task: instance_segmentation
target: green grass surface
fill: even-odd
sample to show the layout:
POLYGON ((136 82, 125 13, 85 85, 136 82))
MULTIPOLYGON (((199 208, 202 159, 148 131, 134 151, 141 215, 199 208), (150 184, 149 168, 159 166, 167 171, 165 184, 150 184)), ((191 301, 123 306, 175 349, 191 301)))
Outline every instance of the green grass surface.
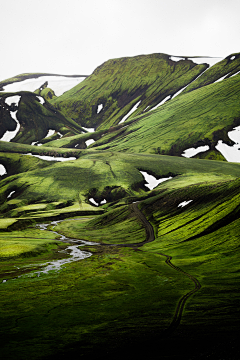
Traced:
MULTIPOLYGON (((14 360, 91 359, 142 359, 156 359, 156 354, 164 360, 176 360, 183 357, 188 360, 217 359, 239 359, 239 300, 240 164, 226 162, 214 147, 219 139, 231 145, 227 132, 239 124, 239 75, 214 83, 218 79, 224 75, 230 76, 239 70, 239 53, 231 61, 231 55, 205 72, 188 86, 181 94, 153 111, 148 111, 168 95, 172 95, 193 80, 206 69, 207 65, 197 65, 187 59, 174 62, 165 53, 152 55, 110 60, 96 69, 92 75, 74 88, 42 106, 33 93, 21 91, 18 113, 21 129, 14 141, 9 143, 0 141, 0 163, 6 167, 7 174, 0 177, 0 333, 1 355, 4 359, 14 360), (80 239, 97 242, 95 246, 85 245, 79 248, 93 255, 83 260, 66 264, 58 271, 52 271, 48 274, 37 274, 47 262, 68 257, 63 251, 68 244, 59 241, 60 233, 75 240, 80 239), (140 171, 145 171, 157 178, 174 177, 150 191, 140 171), (186 148, 209 144, 210 150, 191 159, 179 156, 186 148), (25 155, 29 153, 52 156, 77 157, 74 161, 52 162, 25 155), (141 99, 140 106, 126 123, 115 126, 130 109, 141 99), (42 232, 35 224, 49 223, 54 220, 64 220, 42 232), (181 319, 177 317, 178 305, 186 298, 181 319), (80 125, 99 128, 91 134, 82 129, 80 125), (93 137, 96 141, 89 149, 85 149, 85 141, 93 137), (91 204, 90 197, 99 203, 105 199, 108 203, 98 207, 91 204), (31 141, 42 140, 43 146, 31 146, 31 141), (44 139, 49 129, 57 130, 50 138, 44 139), (151 224, 155 235, 154 241, 146 243, 152 231, 151 224), (197 292, 193 277, 202 285, 197 292), (97 114, 98 104, 104 104, 103 110, 97 114), (189 204, 181 208, 178 204, 190 200, 189 204), (58 131, 65 136, 57 141, 58 131)), ((10 107, 3 108, 4 99, 15 94, 2 94, 0 114, 1 132, 14 127, 10 115, 10 107)))
POLYGON ((232 145, 232 141, 228 137, 227 133, 235 127, 239 125, 239 104, 238 99, 240 91, 239 74, 233 77, 178 96, 155 110, 135 118, 135 122, 129 126, 115 138, 104 143, 104 137, 100 140, 94 143, 93 147, 99 150, 107 150, 138 153, 156 153, 170 155, 180 156, 185 149, 205 145, 209 145, 212 151, 220 139, 227 143, 232 145))

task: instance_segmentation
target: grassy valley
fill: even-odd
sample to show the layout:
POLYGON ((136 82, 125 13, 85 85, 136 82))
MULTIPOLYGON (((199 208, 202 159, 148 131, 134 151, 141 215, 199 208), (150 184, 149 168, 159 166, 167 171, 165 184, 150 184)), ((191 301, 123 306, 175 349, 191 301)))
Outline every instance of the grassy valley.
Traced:
MULTIPOLYGON (((0 108, 1 138, 16 131, 9 141, 0 140, 0 164, 4 170, 0 177, 0 337, 2 358, 12 360, 43 360, 72 358, 89 359, 156 358, 156 352, 161 359, 238 359, 240 355, 239 342, 239 219, 240 203, 239 188, 240 164, 228 162, 216 148, 220 139, 230 146, 235 145, 227 133, 240 124, 239 91, 240 54, 232 54, 212 66, 187 57, 177 59, 167 54, 153 54, 128 58, 112 59, 101 65, 86 79, 61 95, 55 96, 55 89, 44 86, 31 91, 0 92, 0 108), (207 145, 210 149, 192 158, 182 157, 185 149, 207 145), (156 184, 151 186, 144 174, 151 175, 156 184)), ((2 88, 7 84, 45 75, 46 74, 24 74, 2 82, 2 88)))

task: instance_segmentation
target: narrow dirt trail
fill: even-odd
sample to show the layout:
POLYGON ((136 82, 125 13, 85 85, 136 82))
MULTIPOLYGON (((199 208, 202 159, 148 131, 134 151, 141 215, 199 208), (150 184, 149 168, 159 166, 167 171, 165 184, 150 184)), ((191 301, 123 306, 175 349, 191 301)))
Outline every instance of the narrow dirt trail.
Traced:
MULTIPOLYGON (((194 289, 188 292, 180 298, 177 305, 174 316, 170 325, 166 331, 166 333, 171 333, 179 326, 185 305, 188 298, 198 291, 201 287, 201 285, 195 277, 176 266, 171 262, 172 258, 171 256, 161 253, 156 253, 167 258, 165 262, 168 266, 188 277, 194 284, 194 289)), ((155 240, 154 230, 152 225, 149 222, 144 215, 139 209, 136 202, 131 205, 135 213, 137 218, 141 220, 146 230, 146 239, 143 243, 135 244, 141 246, 144 244, 155 240)))

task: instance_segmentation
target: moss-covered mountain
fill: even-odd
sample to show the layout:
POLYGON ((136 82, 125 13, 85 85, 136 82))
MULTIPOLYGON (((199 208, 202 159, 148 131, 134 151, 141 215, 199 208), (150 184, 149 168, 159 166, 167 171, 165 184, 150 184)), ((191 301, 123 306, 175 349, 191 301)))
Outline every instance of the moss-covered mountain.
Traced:
POLYGON ((187 57, 179 58, 164 54, 156 54, 110 60, 100 66, 80 84, 58 97, 45 85, 36 87, 35 92, 0 93, 0 137, 16 131, 10 141, 0 141, 0 275, 0 333, 1 355, 8 360, 49 360, 55 358, 99 359, 148 358, 199 360, 206 359, 239 359, 239 284, 240 278, 239 227, 240 203, 239 188, 240 164, 226 162, 216 148, 219 139, 232 146, 228 131, 240 124, 240 53, 230 55, 209 68, 207 63, 197 64, 198 59, 187 57), (46 264, 57 260, 70 259, 68 245, 79 247, 88 258, 67 263, 57 271, 45 272, 46 264), (208 145, 210 150, 199 156, 206 159, 186 158, 180 155, 186 148, 208 145), (155 177, 155 186, 149 188, 146 175, 155 177), (45 223, 44 231, 38 225, 45 223))

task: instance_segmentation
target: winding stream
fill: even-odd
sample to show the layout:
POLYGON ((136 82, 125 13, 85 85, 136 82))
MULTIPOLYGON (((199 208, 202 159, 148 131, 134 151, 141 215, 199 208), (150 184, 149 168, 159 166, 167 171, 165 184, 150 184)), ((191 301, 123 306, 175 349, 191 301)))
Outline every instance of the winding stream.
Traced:
MULTIPOLYGON (((58 271, 65 264, 85 259, 89 257, 93 254, 90 252, 80 250, 79 247, 86 245, 95 245, 127 247, 133 247, 131 248, 140 247, 147 243, 155 240, 155 236, 153 227, 142 212, 138 207, 138 202, 131 204, 132 209, 135 213, 136 217, 140 220, 145 228, 146 232, 146 236, 145 240, 139 243, 125 244, 108 244, 91 242, 83 240, 69 238, 52 230, 48 230, 48 227, 51 225, 55 226, 65 220, 53 221, 51 223, 43 224, 37 224, 36 227, 41 230, 47 230, 59 236, 62 242, 73 243, 73 245, 67 246, 66 249, 58 251, 70 255, 69 257, 59 260, 48 262, 44 264, 40 264, 39 266, 44 268, 40 270, 28 273, 27 277, 28 276, 32 276, 36 273, 38 277, 42 273, 46 274, 51 270, 58 271)), ((195 277, 171 263, 172 257, 162 253, 157 253, 160 255, 166 257, 166 264, 175 270, 181 273, 189 278, 194 284, 194 288, 181 297, 177 304, 177 306, 172 320, 169 327, 166 330, 166 335, 172 332, 179 326, 183 313, 184 307, 188 298, 201 289, 201 285, 195 277)), ((4 279, 1 283, 5 283, 8 280, 4 279)), ((70 220, 79 220, 79 218, 75 219, 67 219, 70 220)), ((23 275, 17 276, 22 277, 23 275)))
MULTIPOLYGON (((47 263, 45 268, 42 270, 33 273, 33 274, 37 272, 38 276, 42 273, 43 273, 47 274, 48 272, 53 270, 58 271, 65 264, 77 261, 82 260, 91 256, 92 254, 91 252, 83 251, 79 249, 80 246, 89 245, 99 245, 96 243, 83 240, 72 239, 65 236, 57 232, 52 230, 48 230, 55 234, 60 235, 60 239, 58 240, 65 242, 78 243, 75 245, 71 245, 67 247, 63 250, 57 251, 62 253, 69 254, 71 257, 66 258, 59 260, 52 261, 47 263)), ((60 220, 58 221, 53 221, 49 224, 38 224, 35 226, 41 230, 47 230, 49 225, 52 225, 57 226, 57 224, 65 220, 60 220)), ((80 220, 78 219, 71 219, 74 220, 80 220)))
MULTIPOLYGON (((59 250, 58 253, 63 253, 71 256, 66 258, 52 261, 42 264, 37 265, 44 268, 37 271, 29 271, 28 275, 24 274, 26 276, 32 277, 36 273, 39 277, 41 273, 46 274, 50 271, 59 271, 62 266, 69 263, 77 261, 82 260, 91 256, 92 254, 91 252, 83 251, 78 248, 85 245, 99 245, 98 243, 82 240, 69 238, 57 232, 52 230, 48 230, 48 226, 52 225, 56 226, 56 225, 65 220, 61 220, 57 221, 53 221, 50 223, 41 224, 37 224, 36 227, 41 230, 47 230, 55 234, 60 235, 60 241, 69 243, 69 242, 74 244, 69 246, 68 246, 63 250, 59 250)), ((1 283, 6 283, 7 281, 5 278, 1 283)), ((78 219, 67 219, 70 220, 80 220, 78 219)), ((18 278, 22 277, 24 275, 19 275, 18 278)))

